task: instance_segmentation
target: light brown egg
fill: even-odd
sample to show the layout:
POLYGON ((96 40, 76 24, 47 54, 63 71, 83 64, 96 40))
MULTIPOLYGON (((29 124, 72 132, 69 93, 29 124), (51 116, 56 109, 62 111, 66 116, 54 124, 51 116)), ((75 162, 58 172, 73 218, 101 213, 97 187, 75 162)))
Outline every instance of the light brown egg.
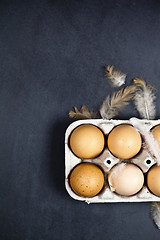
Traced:
POLYGON ((104 183, 104 175, 100 168, 93 164, 89 163, 83 163, 81 164, 80 164, 74 168, 70 175, 70 184, 73 191, 77 194, 81 196, 88 197, 92 197, 96 195, 102 190, 104 183))
POLYGON ((151 131, 154 137, 157 141, 159 145, 160 148, 160 125, 158 125, 154 127, 151 131))
POLYGON ((125 124, 121 124, 113 129, 109 134, 108 139, 108 148, 115 157, 122 159, 129 159, 136 155, 140 150, 142 145, 142 140, 141 136, 137 130, 133 127, 131 125, 125 124))
POLYGON ((135 194, 143 187, 144 181, 144 177, 143 173, 136 165, 128 163, 122 163, 113 167, 110 172, 108 176, 108 180, 111 190, 121 195, 126 196, 130 196, 135 194))
POLYGON ((147 175, 147 183, 148 187, 152 193, 160 197, 160 166, 154 165, 149 171, 147 175))
POLYGON ((105 141, 104 135, 101 130, 97 127, 93 125, 89 124, 83 124, 76 128, 72 133, 70 137, 70 147, 74 154, 79 157, 84 159, 88 159, 97 157, 103 150, 104 149, 105 141))

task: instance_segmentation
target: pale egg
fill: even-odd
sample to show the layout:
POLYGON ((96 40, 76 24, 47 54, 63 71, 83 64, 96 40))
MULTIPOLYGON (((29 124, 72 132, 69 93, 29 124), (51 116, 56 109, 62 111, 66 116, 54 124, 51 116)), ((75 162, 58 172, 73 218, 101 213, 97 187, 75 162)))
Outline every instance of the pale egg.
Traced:
POLYGON ((108 182, 110 187, 112 191, 124 196, 130 196, 135 194, 140 191, 143 186, 144 182, 144 175, 140 168, 133 164, 129 163, 121 163, 119 164, 114 166, 109 173, 108 178, 108 182))

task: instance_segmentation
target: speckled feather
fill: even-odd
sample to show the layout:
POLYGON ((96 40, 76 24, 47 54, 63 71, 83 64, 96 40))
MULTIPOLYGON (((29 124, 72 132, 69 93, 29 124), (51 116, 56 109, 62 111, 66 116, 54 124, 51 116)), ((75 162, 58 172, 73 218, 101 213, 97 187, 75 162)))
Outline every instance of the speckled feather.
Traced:
POLYGON ((110 85, 113 87, 119 87, 125 83, 126 75, 127 74, 125 74, 119 70, 115 69, 116 68, 112 65, 108 65, 110 66, 107 66, 106 70, 106 74, 105 75, 109 80, 110 85))
POLYGON ((74 111, 70 111, 69 113, 69 117, 71 118, 80 119, 93 119, 98 118, 98 113, 92 110, 90 110, 85 106, 83 105, 80 110, 80 112, 77 107, 74 107, 74 111))

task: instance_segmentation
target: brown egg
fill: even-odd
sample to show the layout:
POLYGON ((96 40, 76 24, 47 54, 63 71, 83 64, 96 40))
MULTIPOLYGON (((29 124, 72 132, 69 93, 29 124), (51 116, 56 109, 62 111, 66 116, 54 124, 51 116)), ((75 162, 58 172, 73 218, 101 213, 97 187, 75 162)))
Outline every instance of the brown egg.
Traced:
POLYGON ((111 190, 121 195, 126 196, 130 196, 135 194, 143 187, 144 181, 144 177, 143 173, 136 165, 128 163, 122 163, 113 167, 110 172, 108 176, 108 180, 111 190))
POLYGON ((93 164, 89 163, 82 163, 75 167, 71 173, 70 178, 70 183, 71 187, 75 193, 81 196, 88 197, 92 197, 96 195, 102 190, 104 183, 104 175, 100 168, 93 164))
POLYGON ((151 131, 154 137, 157 141, 159 145, 160 148, 160 125, 158 125, 154 127, 151 131))
POLYGON ((79 157, 81 158, 88 159, 97 157, 103 150, 104 148, 105 140, 104 135, 101 130, 97 127, 93 125, 89 124, 83 124, 76 128, 72 133, 70 137, 70 147, 74 154, 79 157))
POLYGON ((136 155, 140 150, 142 145, 142 140, 141 136, 137 130, 133 127, 131 125, 125 124, 121 124, 113 129, 109 134, 108 139, 108 147, 112 154, 118 158, 123 159, 129 159, 136 155))
POLYGON ((152 193, 160 197, 160 166, 154 165, 149 171, 147 175, 147 183, 148 187, 152 193))

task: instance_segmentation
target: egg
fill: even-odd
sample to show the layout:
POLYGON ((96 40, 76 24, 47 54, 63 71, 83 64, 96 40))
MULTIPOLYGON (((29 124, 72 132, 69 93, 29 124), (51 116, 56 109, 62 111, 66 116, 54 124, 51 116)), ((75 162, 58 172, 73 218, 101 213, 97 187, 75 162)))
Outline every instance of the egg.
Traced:
POLYGON ((118 158, 123 159, 129 159, 136 155, 140 150, 142 145, 142 140, 141 136, 137 130, 132 126, 128 124, 121 124, 113 129, 109 134, 107 144, 108 142, 108 148, 112 154, 118 158))
POLYGON ((105 143, 105 139, 104 135, 101 130, 97 127, 91 124, 83 124, 78 127, 71 133, 70 140, 70 147, 74 154, 80 158, 87 159, 95 158, 96 157, 103 151, 105 143))
POLYGON ((102 190, 104 183, 104 175, 101 169, 97 166, 93 164, 89 163, 81 163, 74 168, 70 175, 70 185, 73 191, 77 194, 84 197, 92 197, 96 195, 102 190))
POLYGON ((159 145, 160 148, 160 125, 158 125, 154 127, 151 131, 154 137, 157 141, 159 145))
POLYGON ((160 166, 154 165, 149 171, 147 175, 147 183, 148 187, 152 193, 160 197, 160 166))
POLYGON ((112 191, 116 192, 118 194, 125 196, 130 196, 135 194, 140 191, 140 190, 143 186, 144 182, 144 175, 142 171, 136 165, 129 163, 121 163, 119 164, 114 166, 109 173, 108 178, 108 182, 110 187, 112 191))

